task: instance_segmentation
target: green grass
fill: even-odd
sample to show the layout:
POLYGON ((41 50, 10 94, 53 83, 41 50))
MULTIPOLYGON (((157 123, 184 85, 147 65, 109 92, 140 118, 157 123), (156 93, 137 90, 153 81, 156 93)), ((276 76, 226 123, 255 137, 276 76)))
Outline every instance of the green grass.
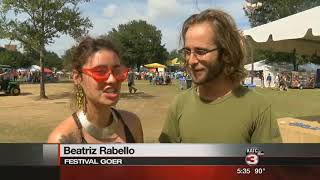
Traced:
POLYGON ((289 91, 283 91, 273 90, 269 88, 256 88, 256 91, 264 95, 267 99, 272 104, 272 108, 277 118, 284 117, 294 117, 302 119, 311 120, 316 119, 320 121, 320 89, 305 89, 301 90, 297 89, 289 89, 289 91))

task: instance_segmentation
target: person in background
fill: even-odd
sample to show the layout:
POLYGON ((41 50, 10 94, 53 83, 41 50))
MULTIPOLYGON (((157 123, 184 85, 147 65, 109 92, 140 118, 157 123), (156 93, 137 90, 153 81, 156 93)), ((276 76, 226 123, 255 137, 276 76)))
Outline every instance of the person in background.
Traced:
POLYGON ((244 67, 245 59, 245 49, 242 37, 240 34, 232 17, 223 11, 214 9, 208 9, 197 14, 190 16, 183 24, 181 35, 182 44, 183 48, 179 51, 185 59, 185 65, 192 78, 192 82, 196 85, 178 94, 169 107, 166 120, 159 138, 160 143, 271 143, 277 143, 282 141, 276 119, 274 118, 272 106, 262 95, 248 88, 241 86, 241 82, 246 76, 246 71, 244 67))
POLYGON ((275 89, 279 89, 279 85, 280 77, 279 73, 277 73, 274 79, 275 89))
POLYGON ((149 72, 148 73, 148 77, 150 86, 152 83, 153 77, 153 73, 149 72))
POLYGON ((88 37, 83 40, 80 43, 75 49, 72 60, 74 91, 72 104, 74 105, 74 113, 69 117, 58 125, 51 133, 48 139, 48 143, 135 143, 139 143, 143 142, 143 132, 139 118, 133 113, 123 110, 113 108, 118 102, 120 95, 121 83, 127 79, 128 69, 121 64, 119 51, 115 47, 112 42, 104 39, 95 39, 88 37))
POLYGON ((6 88, 8 86, 10 79, 10 73, 8 69, 5 69, 3 73, 0 73, 0 85, 2 88, 6 88))
POLYGON ((134 72, 133 73, 132 69, 129 70, 128 79, 128 85, 130 95, 132 92, 132 90, 135 94, 138 89, 134 87, 135 83, 134 83, 136 76, 134 72))
POLYGON ((261 81, 261 88, 264 88, 265 87, 264 80, 264 74, 262 70, 259 74, 259 77, 261 81))
POLYGON ((267 77, 268 88, 269 87, 270 89, 272 78, 270 74, 270 72, 267 77))

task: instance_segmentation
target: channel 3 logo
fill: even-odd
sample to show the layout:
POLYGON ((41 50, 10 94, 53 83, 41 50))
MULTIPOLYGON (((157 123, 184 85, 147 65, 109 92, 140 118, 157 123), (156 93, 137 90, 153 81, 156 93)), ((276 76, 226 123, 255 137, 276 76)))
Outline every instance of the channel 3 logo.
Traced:
POLYGON ((264 152, 259 150, 258 148, 252 147, 253 148, 248 148, 246 151, 246 155, 245 160, 246 164, 250 166, 257 165, 259 162, 259 157, 264 155, 264 152))

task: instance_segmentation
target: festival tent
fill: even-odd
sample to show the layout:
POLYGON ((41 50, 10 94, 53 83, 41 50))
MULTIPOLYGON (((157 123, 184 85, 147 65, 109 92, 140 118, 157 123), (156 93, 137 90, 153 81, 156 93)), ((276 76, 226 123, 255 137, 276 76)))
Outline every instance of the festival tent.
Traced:
POLYGON ((177 58, 175 58, 173 59, 168 62, 168 66, 182 66, 183 64, 179 62, 179 59, 177 58))
POLYGON ((19 68, 18 67, 17 72, 26 72, 28 70, 24 68, 19 68))
POLYGON ((44 68, 44 72, 50 74, 54 72, 48 68, 44 68))
POLYGON ((263 25, 259 26, 243 31, 243 35, 245 35, 247 42, 254 49, 262 49, 281 52, 294 52, 298 54, 305 55, 315 55, 320 56, 320 22, 318 18, 320 17, 320 6, 314 8, 286 17, 263 25))
POLYGON ((40 71, 41 67, 40 69, 40 66, 36 65, 30 65, 32 66, 28 69, 33 72, 36 71, 40 71))
MULTIPOLYGON (((36 71, 40 71, 41 67, 40 69, 40 66, 36 65, 33 65, 28 69, 33 72, 36 71)), ((44 73, 47 73, 50 74, 54 72, 48 68, 45 67, 44 69, 44 73)))
POLYGON ((158 63, 152 63, 150 64, 143 65, 146 67, 149 68, 166 68, 166 66, 158 63))

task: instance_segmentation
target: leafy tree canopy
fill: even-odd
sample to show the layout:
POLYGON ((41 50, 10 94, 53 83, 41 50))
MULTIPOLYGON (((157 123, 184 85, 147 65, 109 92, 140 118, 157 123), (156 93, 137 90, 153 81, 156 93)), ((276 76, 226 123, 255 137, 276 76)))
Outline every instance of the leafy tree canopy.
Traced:
POLYGON ((112 29, 108 34, 102 37, 108 38, 113 41, 119 48, 122 55, 122 60, 125 65, 132 67, 136 67, 139 69, 140 66, 145 64, 154 62, 163 63, 168 59, 168 53, 164 45, 165 44, 161 44, 162 32, 153 25, 149 24, 145 21, 139 20, 140 21, 134 20, 126 24, 120 24, 117 29, 112 29))

